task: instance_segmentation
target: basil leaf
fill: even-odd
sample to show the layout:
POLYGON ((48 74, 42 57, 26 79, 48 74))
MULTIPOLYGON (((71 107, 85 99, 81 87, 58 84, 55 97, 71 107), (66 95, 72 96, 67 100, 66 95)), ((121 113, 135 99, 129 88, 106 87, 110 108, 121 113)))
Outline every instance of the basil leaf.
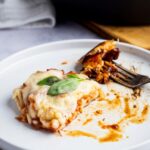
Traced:
POLYGON ((81 81, 80 79, 74 78, 69 78, 62 80, 53 84, 49 89, 47 94, 49 95, 56 96, 56 95, 65 93, 73 91, 76 89, 81 81))
POLYGON ((54 76, 50 76, 46 78, 45 78, 37 83, 39 85, 49 85, 50 86, 56 82, 60 81, 60 79, 58 77, 54 76))
POLYGON ((67 77, 69 78, 73 78, 77 79, 81 81, 84 81, 85 79, 79 77, 78 75, 74 74, 68 74, 67 77))
POLYGON ((67 77, 70 78, 78 78, 79 80, 79 77, 75 74, 68 74, 67 77))

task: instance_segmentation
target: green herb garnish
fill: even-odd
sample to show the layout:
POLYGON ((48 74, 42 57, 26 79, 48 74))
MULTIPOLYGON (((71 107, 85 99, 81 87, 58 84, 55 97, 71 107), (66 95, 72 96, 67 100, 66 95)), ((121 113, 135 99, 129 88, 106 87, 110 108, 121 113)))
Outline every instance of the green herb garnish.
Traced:
POLYGON ((47 94, 49 95, 56 96, 56 95, 65 93, 74 91, 78 86, 79 85, 82 80, 83 82, 83 79, 78 78, 74 78, 70 77, 72 78, 68 78, 57 82, 52 85, 49 89, 47 94))
POLYGON ((48 77, 43 79, 36 84, 41 85, 49 85, 50 86, 59 81, 61 80, 57 77, 55 76, 50 76, 48 77))
POLYGON ((50 87, 47 94, 50 95, 54 96, 65 93, 73 91, 77 88, 81 81, 85 80, 86 79, 79 78, 79 76, 75 74, 68 74, 66 79, 60 80, 58 77, 54 76, 50 76, 39 81, 37 84, 43 86, 41 85, 46 85, 50 86, 50 87))
POLYGON ((73 78, 82 79, 78 77, 79 76, 75 74, 68 74, 67 77, 69 78, 73 78))

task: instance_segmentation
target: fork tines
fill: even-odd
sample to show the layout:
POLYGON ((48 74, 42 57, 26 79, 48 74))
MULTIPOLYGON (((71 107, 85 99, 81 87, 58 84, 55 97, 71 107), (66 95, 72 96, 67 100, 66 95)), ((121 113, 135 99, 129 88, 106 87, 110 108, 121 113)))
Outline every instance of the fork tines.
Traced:
POLYGON ((111 78, 115 81, 127 87, 131 88, 135 88, 140 86, 146 83, 150 82, 150 78, 147 76, 142 75, 132 72, 134 71, 129 71, 129 70, 120 65, 115 62, 113 62, 116 67, 117 71, 113 74, 111 74, 111 78))

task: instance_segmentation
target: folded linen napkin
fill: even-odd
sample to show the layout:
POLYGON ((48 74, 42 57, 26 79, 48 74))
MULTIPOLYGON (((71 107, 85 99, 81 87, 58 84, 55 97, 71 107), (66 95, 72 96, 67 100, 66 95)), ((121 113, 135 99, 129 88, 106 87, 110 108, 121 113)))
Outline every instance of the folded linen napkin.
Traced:
POLYGON ((0 0, 0 29, 5 28, 10 28, 14 27, 23 26, 39 27, 44 26, 49 27, 53 27, 55 24, 55 13, 54 8, 50 1, 51 0, 0 0))

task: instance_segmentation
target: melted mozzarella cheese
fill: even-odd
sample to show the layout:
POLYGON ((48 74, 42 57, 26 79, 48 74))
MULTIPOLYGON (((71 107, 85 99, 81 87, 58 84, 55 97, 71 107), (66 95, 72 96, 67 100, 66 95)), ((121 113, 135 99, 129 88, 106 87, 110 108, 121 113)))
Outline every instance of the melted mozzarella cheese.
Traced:
POLYGON ((89 80, 86 75, 79 74, 77 75, 81 78, 85 79, 78 85, 77 89, 72 92, 61 94, 54 96, 47 95, 48 90, 50 86, 45 85, 41 86, 40 87, 37 83, 41 80, 49 76, 56 76, 61 79, 66 78, 66 74, 65 76, 62 71, 56 70, 48 70, 50 71, 42 72, 37 72, 31 75, 25 83, 24 82, 25 86, 16 89, 13 94, 13 98, 14 98, 20 110, 24 107, 19 105, 20 102, 17 101, 23 101, 24 104, 26 109, 27 115, 26 113, 28 123, 36 125, 38 123, 34 121, 31 121, 36 118, 38 118, 38 119, 42 125, 42 128, 51 128, 51 123, 53 120, 53 125, 57 128, 61 128, 65 126, 66 124, 67 119, 68 119, 77 111, 78 105, 78 103, 79 99, 82 103, 82 107, 83 107, 88 104, 87 103, 87 98, 89 101, 89 95, 91 100, 98 98, 100 93, 100 87, 98 83, 92 80, 89 80), (19 94, 20 92, 22 96, 22 100, 21 100, 17 98, 19 94), (59 124, 59 126, 57 125, 55 124, 59 124))

